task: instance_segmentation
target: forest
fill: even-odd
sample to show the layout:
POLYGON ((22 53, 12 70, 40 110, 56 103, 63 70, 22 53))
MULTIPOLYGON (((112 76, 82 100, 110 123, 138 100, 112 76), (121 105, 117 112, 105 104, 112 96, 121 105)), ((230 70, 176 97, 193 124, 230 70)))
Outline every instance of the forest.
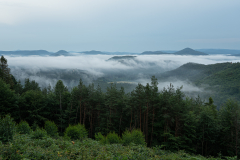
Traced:
POLYGON ((58 80, 55 87, 40 88, 38 83, 33 80, 26 79, 23 85, 11 75, 10 69, 8 68, 7 59, 2 56, 0 64, 0 115, 3 120, 6 115, 11 116, 12 120, 18 124, 25 122, 35 131, 44 127, 48 120, 56 125, 59 136, 64 136, 68 127, 80 125, 85 126, 87 138, 96 139, 100 136, 108 136, 110 133, 117 134, 121 139, 126 132, 140 131, 144 137, 144 141, 149 149, 159 148, 164 151, 168 151, 175 153, 182 150, 188 154, 193 154, 208 157, 231 156, 229 157, 239 156, 239 147, 240 107, 239 102, 233 99, 229 99, 218 108, 216 106, 213 98, 209 97, 207 102, 203 101, 201 97, 193 98, 188 97, 181 91, 182 87, 176 88, 171 84, 162 90, 158 90, 158 81, 156 77, 152 75, 151 83, 147 83, 145 86, 139 83, 133 91, 126 93, 124 88, 118 89, 114 83, 103 92, 101 87, 93 84, 87 85, 80 79, 79 84, 71 89, 68 89, 61 80, 58 80))

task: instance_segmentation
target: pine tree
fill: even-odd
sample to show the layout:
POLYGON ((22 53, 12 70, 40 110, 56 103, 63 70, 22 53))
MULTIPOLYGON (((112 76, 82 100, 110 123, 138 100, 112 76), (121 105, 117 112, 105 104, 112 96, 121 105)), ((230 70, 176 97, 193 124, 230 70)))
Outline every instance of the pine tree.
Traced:
POLYGON ((55 94, 59 105, 59 111, 58 113, 59 117, 58 117, 60 122, 59 127, 60 127, 60 131, 63 132, 64 124, 63 124, 65 120, 64 119, 63 100, 64 102, 64 93, 67 92, 67 86, 66 88, 61 80, 58 80, 58 81, 55 86, 54 91, 55 94))
POLYGON ((0 61, 0 78, 8 84, 10 84, 11 87, 15 86, 14 85, 12 78, 12 75, 10 73, 10 68, 8 68, 7 60, 8 59, 4 58, 4 56, 1 56, 0 61))
POLYGON ((10 85, 5 83, 1 78, 0 80, 0 116, 5 116, 7 114, 11 114, 12 116, 15 120, 19 120, 19 111, 17 102, 17 98, 14 92, 10 89, 10 85))

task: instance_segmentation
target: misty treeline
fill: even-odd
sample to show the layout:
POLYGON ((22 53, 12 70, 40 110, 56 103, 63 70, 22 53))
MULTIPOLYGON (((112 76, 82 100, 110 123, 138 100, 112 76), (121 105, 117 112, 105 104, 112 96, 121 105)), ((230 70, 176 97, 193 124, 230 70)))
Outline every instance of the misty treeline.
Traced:
POLYGON ((153 76, 150 83, 145 86, 138 84, 136 88, 130 93, 125 93, 122 87, 119 91, 113 83, 104 94, 99 86, 96 87, 92 84, 87 86, 80 80, 78 85, 70 90, 59 79, 54 88, 49 87, 41 89, 36 81, 25 80, 25 85, 23 86, 11 75, 7 65, 7 61, 2 55, 1 59, 0 80, 0 115, 4 116, 8 114, 17 122, 26 121, 31 125, 34 130, 37 126, 43 127, 45 121, 49 120, 54 121, 58 126, 60 136, 70 124, 84 124, 88 131, 89 138, 93 138, 96 133, 100 132, 104 135, 110 132, 114 132, 120 135, 126 130, 139 129, 144 133, 146 142, 149 147, 160 145, 163 149, 173 151, 184 150, 190 153, 200 154, 204 156, 216 156, 220 154, 226 156, 232 156, 240 154, 239 153, 240 104, 237 101, 229 100, 217 111, 212 98, 209 98, 209 102, 205 103, 199 98, 192 98, 186 97, 180 88, 175 88, 171 83, 169 87, 159 90, 157 86, 158 84, 157 79, 153 76))

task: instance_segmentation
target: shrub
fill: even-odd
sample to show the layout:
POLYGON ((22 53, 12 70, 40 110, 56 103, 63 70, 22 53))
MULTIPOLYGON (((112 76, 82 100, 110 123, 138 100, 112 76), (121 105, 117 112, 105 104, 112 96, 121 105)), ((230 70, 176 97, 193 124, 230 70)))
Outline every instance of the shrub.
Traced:
POLYGON ((100 133, 102 132, 98 132, 97 135, 95 132, 95 139, 98 141, 100 141, 104 139, 105 137, 100 133))
POLYGON ((108 133, 108 135, 106 137, 108 143, 112 144, 116 143, 120 143, 121 142, 121 138, 114 132, 112 132, 108 133))
POLYGON ((64 134, 65 137, 68 137, 72 140, 76 140, 78 139, 82 141, 83 139, 87 138, 87 130, 86 130, 84 125, 79 124, 77 125, 73 125, 75 126, 69 125, 68 129, 67 127, 64 134))
POLYGON ((36 122, 35 120, 31 127, 34 132, 38 127, 39 127, 36 122))
POLYGON ((21 121, 17 126, 17 132, 21 134, 30 134, 31 130, 30 126, 29 125, 26 121, 21 121))
POLYGON ((142 132, 143 131, 135 129, 133 130, 132 130, 131 134, 133 138, 133 143, 137 144, 138 145, 146 145, 145 138, 145 137, 142 132))
POLYGON ((106 137, 104 136, 99 132, 96 134, 95 135, 95 139, 98 141, 102 144, 107 144, 108 142, 106 137))
POLYGON ((50 121, 46 121, 45 124, 45 126, 44 127, 48 135, 50 135, 52 137, 56 137, 58 134, 58 128, 56 124, 54 122, 50 121))
POLYGON ((0 119, 0 141, 4 142, 8 142, 8 141, 13 139, 13 136, 15 132, 15 123, 11 117, 9 116, 11 115, 6 115, 5 117, 0 119))
POLYGON ((42 129, 38 127, 37 128, 32 134, 31 138, 34 139, 42 139, 42 138, 47 136, 47 134, 46 130, 42 129))
POLYGON ((130 133, 129 131, 125 131, 122 135, 123 146, 124 145, 130 145, 128 144, 133 143, 139 145, 146 145, 145 139, 143 133, 139 130, 134 129, 134 131, 133 129, 130 133))
POLYGON ((123 145, 127 146, 128 145, 131 143, 133 143, 133 139, 132 135, 130 131, 126 130, 122 135, 122 141, 123 145))

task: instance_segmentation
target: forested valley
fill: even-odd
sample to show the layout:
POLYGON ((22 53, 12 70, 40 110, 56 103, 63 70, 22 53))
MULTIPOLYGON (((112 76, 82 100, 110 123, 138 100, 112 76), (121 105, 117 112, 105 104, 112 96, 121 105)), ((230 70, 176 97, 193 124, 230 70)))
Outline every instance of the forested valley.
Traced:
MULTIPOLYGON (((168 153, 179 153, 179 156, 190 154, 199 155, 206 157, 230 157, 239 156, 239 149, 240 107, 239 102, 232 99, 227 100, 219 109, 214 103, 214 99, 210 97, 207 103, 200 98, 202 97, 192 98, 188 97, 182 92, 181 88, 176 88, 171 84, 166 88, 159 90, 157 77, 153 76, 150 83, 145 85, 139 84, 131 93, 125 93, 124 88, 118 89, 114 83, 103 92, 101 86, 94 86, 94 84, 86 85, 80 79, 78 86, 74 87, 70 90, 66 87, 62 81, 58 80, 55 87, 41 88, 37 82, 27 79, 23 85, 11 75, 7 64, 7 60, 2 56, 0 66, 0 105, 1 125, 5 124, 6 119, 11 120, 11 119, 19 125, 24 122, 28 124, 35 132, 46 126, 46 122, 56 123, 57 131, 60 137, 64 137, 68 127, 80 125, 85 128, 87 137, 92 139, 99 140, 106 144, 106 148, 110 149, 108 145, 111 141, 103 141, 110 134, 119 136, 119 140, 113 142, 124 145, 124 137, 127 133, 140 132, 139 135, 143 135, 144 146, 154 149, 155 159, 162 159, 156 152, 161 152, 162 157, 168 153)), ((4 127, 0 126, 0 131, 1 149, 6 149, 7 141, 12 141, 4 139, 4 127)), ((86 148, 90 148, 86 142, 79 141, 79 146, 82 142, 86 148)), ((137 159, 144 158, 144 155, 134 158, 137 159)), ((14 154, 19 150, 15 147, 14 154)), ((95 150, 101 150, 101 147, 95 150)), ((128 159, 134 159, 133 157, 128 159)))

